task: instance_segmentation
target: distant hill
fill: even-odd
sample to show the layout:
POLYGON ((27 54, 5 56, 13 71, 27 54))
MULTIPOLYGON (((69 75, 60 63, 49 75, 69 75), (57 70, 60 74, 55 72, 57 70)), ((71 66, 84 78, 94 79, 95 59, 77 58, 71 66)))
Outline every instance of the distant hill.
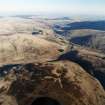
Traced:
POLYGON ((84 46, 85 46, 97 49, 103 51, 101 52, 105 52, 105 21, 85 21, 81 22, 74 22, 63 25, 57 24, 56 26, 55 24, 54 31, 61 36, 65 37, 65 38, 74 43, 77 44, 84 46))
POLYGON ((81 22, 75 22, 68 24, 64 27, 62 29, 66 30, 70 30, 83 29, 89 29, 100 30, 105 31, 105 21, 85 21, 81 22))

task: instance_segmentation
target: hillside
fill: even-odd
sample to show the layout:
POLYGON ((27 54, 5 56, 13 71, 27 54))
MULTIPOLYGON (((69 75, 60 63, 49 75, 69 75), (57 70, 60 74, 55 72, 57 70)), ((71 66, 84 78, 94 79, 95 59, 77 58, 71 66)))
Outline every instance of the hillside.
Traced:
POLYGON ((89 74, 93 76, 99 80, 105 89, 105 78, 104 80, 105 76, 105 54, 103 54, 99 52, 95 51, 97 50, 88 49, 90 48, 86 49, 85 47, 82 47, 75 45, 74 44, 72 50, 71 47, 68 49, 68 53, 67 51, 66 53, 61 55, 58 59, 59 60, 67 60, 75 62, 85 69, 85 71, 89 73, 89 74))
POLYGON ((56 58, 58 56, 63 52, 58 51, 61 49, 64 51, 66 47, 66 44, 64 47, 62 44, 62 46, 58 43, 52 42, 44 39, 37 36, 36 37, 28 34, 29 35, 23 34, 15 34, 17 35, 7 36, 0 36, 0 64, 13 63, 17 62, 21 62, 25 63, 23 62, 38 61, 44 61, 42 60, 47 61, 45 60, 49 61, 56 58))

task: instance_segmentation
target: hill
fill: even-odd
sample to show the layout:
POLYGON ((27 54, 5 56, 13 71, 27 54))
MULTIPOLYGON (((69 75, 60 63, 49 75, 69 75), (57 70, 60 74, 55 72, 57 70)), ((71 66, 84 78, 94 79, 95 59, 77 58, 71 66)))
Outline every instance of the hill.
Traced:
POLYGON ((37 104, 36 103, 37 98, 42 99, 37 103, 44 102, 44 99, 47 99, 46 104, 51 104, 54 102, 50 100, 56 100, 57 103, 66 105, 104 105, 105 103, 105 92, 99 82, 87 73, 78 65, 72 62, 64 61, 58 61, 60 62, 42 63, 32 63, 28 64, 11 66, 10 70, 9 68, 9 72, 0 82, 0 103, 3 105, 31 105, 31 103, 37 104))

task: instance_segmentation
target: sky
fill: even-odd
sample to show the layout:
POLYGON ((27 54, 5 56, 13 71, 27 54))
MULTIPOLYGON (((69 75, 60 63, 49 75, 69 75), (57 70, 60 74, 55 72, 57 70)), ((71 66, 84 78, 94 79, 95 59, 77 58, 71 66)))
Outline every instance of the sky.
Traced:
POLYGON ((105 0, 0 0, 0 13, 47 13, 64 14, 69 14, 67 15, 74 14, 80 14, 97 15, 105 15, 105 0))

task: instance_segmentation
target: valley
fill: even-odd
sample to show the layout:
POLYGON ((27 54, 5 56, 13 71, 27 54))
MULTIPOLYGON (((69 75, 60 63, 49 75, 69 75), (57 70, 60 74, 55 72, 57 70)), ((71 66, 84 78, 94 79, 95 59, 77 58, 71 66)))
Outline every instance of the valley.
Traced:
POLYGON ((6 17, 0 18, 0 105, 31 105, 31 103, 34 103, 35 99, 45 97, 43 98, 54 100, 61 105, 105 105, 105 21, 86 21, 78 20, 66 17, 56 18, 43 18, 35 16, 25 15, 21 15, 17 16, 6 17))

